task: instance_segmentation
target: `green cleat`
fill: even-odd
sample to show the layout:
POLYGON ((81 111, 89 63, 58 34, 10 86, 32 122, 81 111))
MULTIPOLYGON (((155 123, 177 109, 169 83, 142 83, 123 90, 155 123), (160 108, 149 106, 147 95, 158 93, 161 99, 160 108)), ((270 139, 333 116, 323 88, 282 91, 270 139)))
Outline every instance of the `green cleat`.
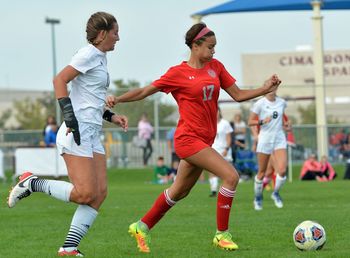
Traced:
POLYGON ((225 231, 227 232, 217 232, 213 240, 213 244, 217 247, 226 250, 233 251, 238 249, 238 245, 232 241, 232 236, 229 232, 225 231))
POLYGON ((128 231, 132 237, 134 237, 136 240, 139 251, 145 253, 150 253, 150 249, 149 246, 151 239, 150 240, 149 230, 148 230, 146 225, 140 221, 139 221, 130 225, 128 231))

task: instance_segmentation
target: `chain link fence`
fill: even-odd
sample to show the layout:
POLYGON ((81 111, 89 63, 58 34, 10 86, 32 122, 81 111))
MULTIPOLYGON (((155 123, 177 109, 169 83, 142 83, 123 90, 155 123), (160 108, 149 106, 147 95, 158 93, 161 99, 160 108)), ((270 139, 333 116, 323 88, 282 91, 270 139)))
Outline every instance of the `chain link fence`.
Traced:
MULTIPOLYGON (((105 147, 108 167, 131 168, 143 167, 143 161, 142 157, 143 153, 143 149, 134 145, 132 139, 137 133, 137 128, 129 128, 127 133, 118 128, 106 128, 101 135, 101 139, 105 147)), ((19 147, 43 147, 43 134, 42 130, 18 130, 14 131, 4 131, 0 132, 0 148, 4 154, 4 165, 6 170, 14 170, 14 158, 15 149, 19 147)), ((292 149, 291 155, 293 164, 302 162, 312 153, 317 153, 316 129, 316 125, 294 125, 293 130, 295 144, 292 149)), ((344 162, 350 158, 350 144, 349 140, 350 130, 350 125, 345 124, 341 125, 328 125, 329 145, 329 160, 332 162, 344 162)), ((149 165, 155 165, 158 156, 164 156, 166 164, 170 165, 171 157, 171 153, 168 147, 166 136, 167 132, 172 128, 169 127, 160 127, 158 130, 159 140, 152 139, 153 153, 149 161, 149 165)), ((249 149, 252 142, 249 130, 248 129, 246 137, 248 143, 246 148, 249 149)))

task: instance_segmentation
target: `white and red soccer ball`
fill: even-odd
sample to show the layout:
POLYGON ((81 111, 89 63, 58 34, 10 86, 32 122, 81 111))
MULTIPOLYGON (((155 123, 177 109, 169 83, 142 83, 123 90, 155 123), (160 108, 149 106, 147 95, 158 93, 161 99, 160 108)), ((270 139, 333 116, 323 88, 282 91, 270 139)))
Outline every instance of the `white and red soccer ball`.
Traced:
POLYGON ((300 250, 306 251, 311 250, 320 250, 324 245, 326 241, 326 233, 323 227, 318 223, 313 221, 307 220, 308 221, 304 221, 298 225, 295 229, 293 233, 293 240, 297 248, 300 250))

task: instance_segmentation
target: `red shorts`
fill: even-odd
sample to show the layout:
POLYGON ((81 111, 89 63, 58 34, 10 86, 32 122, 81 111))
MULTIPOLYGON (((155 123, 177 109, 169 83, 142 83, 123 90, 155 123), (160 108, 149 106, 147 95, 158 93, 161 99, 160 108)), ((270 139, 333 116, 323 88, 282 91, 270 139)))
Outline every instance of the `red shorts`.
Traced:
POLYGON ((208 147, 211 147, 212 143, 212 142, 207 143, 202 140, 198 138, 191 137, 185 136, 187 137, 180 137, 174 141, 175 153, 176 151, 177 156, 181 158, 181 159, 189 157, 204 149, 208 147))

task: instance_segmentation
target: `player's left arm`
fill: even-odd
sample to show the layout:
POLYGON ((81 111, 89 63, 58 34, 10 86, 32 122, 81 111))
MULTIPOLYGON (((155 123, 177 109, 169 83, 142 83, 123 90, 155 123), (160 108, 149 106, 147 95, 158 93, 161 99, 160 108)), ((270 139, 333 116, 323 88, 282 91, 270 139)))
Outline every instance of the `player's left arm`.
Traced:
POLYGON ((151 84, 150 85, 140 88, 134 89, 123 94, 119 96, 107 96, 106 103, 107 106, 111 108, 115 106, 116 104, 126 102, 131 102, 141 100, 161 90, 155 86, 151 84))
POLYGON ((284 130, 288 132, 289 130, 290 132, 292 127, 291 122, 288 117, 284 112, 283 115, 283 126, 284 130))
POLYGON ((240 102, 247 100, 249 100, 266 94, 274 90, 279 86, 281 82, 278 77, 277 75, 274 75, 264 82, 263 86, 260 87, 255 89, 240 89, 235 83, 227 88, 225 88, 225 90, 235 101, 240 102))
POLYGON ((230 148, 231 148, 232 139, 231 137, 231 133, 227 133, 225 139, 226 137, 226 145, 223 153, 221 154, 225 157, 226 157, 230 148))

